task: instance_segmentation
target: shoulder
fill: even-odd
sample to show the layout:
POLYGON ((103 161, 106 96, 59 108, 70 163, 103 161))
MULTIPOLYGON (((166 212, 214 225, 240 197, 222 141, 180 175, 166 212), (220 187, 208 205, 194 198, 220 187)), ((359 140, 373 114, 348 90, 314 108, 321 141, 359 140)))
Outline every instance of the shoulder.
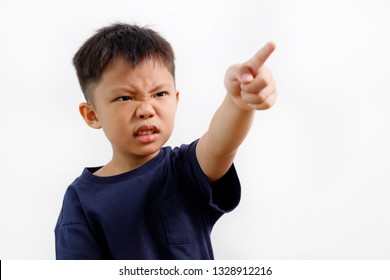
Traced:
POLYGON ((61 224, 82 224, 86 223, 84 217, 83 211, 83 207, 79 197, 79 195, 77 191, 73 186, 74 185, 70 185, 67 189, 64 196, 61 213, 61 224))
POLYGON ((196 160, 196 147, 199 139, 196 140, 189 144, 183 144, 178 147, 171 149, 170 157, 177 158, 181 160, 196 160))

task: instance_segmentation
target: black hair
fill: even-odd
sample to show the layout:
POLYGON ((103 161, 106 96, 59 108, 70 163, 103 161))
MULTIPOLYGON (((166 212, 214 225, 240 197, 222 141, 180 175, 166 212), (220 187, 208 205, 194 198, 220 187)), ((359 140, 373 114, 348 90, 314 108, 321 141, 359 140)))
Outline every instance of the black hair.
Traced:
POLYGON ((141 62, 148 59, 154 59, 162 63, 175 79, 175 74, 174 53, 170 43, 155 31, 147 27, 143 27, 121 23, 117 23, 100 29, 82 45, 73 58, 73 63, 75 67, 80 85, 86 99, 89 103, 93 101, 93 91, 94 87, 100 80, 106 66, 116 58, 121 58, 131 65, 133 69, 141 62))

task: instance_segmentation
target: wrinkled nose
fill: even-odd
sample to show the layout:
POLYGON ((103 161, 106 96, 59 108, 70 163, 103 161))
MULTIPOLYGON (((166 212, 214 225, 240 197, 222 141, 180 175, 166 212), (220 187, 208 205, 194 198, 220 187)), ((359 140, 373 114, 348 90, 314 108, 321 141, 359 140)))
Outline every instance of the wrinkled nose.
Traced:
POLYGON ((148 102, 142 102, 138 105, 136 113, 137 118, 144 119, 152 118, 154 116, 155 112, 153 106, 148 102))

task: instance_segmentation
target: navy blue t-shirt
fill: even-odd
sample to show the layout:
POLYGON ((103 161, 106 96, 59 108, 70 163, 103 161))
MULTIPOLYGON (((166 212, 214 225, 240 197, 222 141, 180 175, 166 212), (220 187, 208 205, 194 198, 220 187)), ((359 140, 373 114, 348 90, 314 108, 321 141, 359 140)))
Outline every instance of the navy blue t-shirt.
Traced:
POLYGON ((92 174, 100 168, 86 168, 83 172, 68 188, 65 194, 62 209, 55 229, 56 249, 56 259, 62 259, 210 259, 214 259, 210 238, 210 234, 214 224, 223 214, 232 210, 238 205, 240 198, 240 183, 233 165, 221 179, 210 184, 201 169, 195 155, 196 142, 173 149, 169 147, 162 148, 157 156, 139 168, 116 176, 100 177, 92 174))

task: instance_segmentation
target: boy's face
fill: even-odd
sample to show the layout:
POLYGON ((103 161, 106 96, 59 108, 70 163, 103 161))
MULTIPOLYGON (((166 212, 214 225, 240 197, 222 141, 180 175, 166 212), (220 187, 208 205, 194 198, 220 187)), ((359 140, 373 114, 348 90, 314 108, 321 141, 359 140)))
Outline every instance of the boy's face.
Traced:
POLYGON ((169 138, 173 130, 175 113, 177 106, 179 93, 176 92, 174 79, 171 74, 161 63, 151 60, 141 62, 134 69, 122 59, 116 59, 107 66, 100 81, 95 88, 93 105, 90 112, 92 119, 96 118, 93 122, 89 121, 84 117, 89 125, 95 128, 102 127, 106 136, 113 146, 113 159, 118 158, 149 159, 154 157, 169 138))

